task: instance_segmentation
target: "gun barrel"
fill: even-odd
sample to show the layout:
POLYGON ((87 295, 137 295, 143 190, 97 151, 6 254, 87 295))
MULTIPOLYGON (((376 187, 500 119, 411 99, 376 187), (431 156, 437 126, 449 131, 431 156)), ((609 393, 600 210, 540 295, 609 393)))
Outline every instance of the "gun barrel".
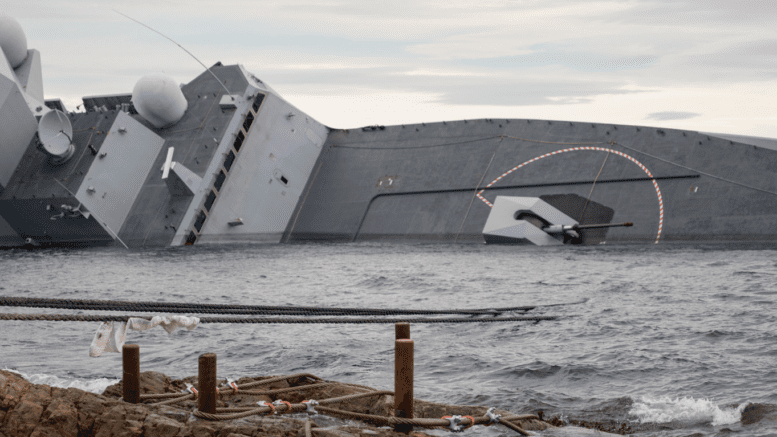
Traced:
POLYGON ((633 222, 625 222, 623 223, 617 223, 599 224, 579 225, 575 225, 574 228, 575 230, 592 229, 604 228, 617 227, 629 227, 633 226, 633 222))

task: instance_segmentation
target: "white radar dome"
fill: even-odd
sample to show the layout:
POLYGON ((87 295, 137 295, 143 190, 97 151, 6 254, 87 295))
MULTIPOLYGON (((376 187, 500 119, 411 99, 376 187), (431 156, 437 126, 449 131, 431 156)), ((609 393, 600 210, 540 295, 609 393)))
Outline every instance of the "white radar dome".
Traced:
POLYGON ((12 67, 16 68, 24 62, 27 56, 27 40, 24 32, 20 24, 13 18, 0 12, 0 46, 2 50, 12 67))
POLYGON ((158 128, 167 127, 177 123, 183 116, 188 106, 187 102, 180 88, 173 78, 160 73, 143 76, 136 84, 133 90, 132 99, 135 108, 140 115, 158 128))

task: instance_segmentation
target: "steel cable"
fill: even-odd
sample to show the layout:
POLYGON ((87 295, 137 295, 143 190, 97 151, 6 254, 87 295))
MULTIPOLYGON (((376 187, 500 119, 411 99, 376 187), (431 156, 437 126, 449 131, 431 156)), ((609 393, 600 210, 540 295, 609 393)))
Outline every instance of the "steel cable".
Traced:
POLYGON ((275 315, 279 314, 288 315, 296 314, 305 315, 309 314, 354 315, 438 315, 457 314, 468 315, 497 314, 503 312, 529 311, 539 307, 546 307, 578 304, 586 301, 558 304, 475 309, 422 310, 366 308, 333 308, 301 306, 297 307, 287 306, 263 306, 219 304, 202 304, 171 302, 141 302, 101 300, 86 300, 0 296, 0 306, 54 308, 65 309, 113 311, 131 311, 190 313, 202 313, 256 315, 275 315))
MULTIPOLYGON (((558 316, 518 316, 514 317, 474 318, 405 318, 401 319, 375 318, 248 318, 222 317, 199 317, 199 323, 257 324, 382 324, 407 323, 430 324, 455 323, 486 323, 509 322, 538 321, 557 320, 558 316)), ((0 313, 0 320, 35 321, 66 321, 89 322, 126 322, 131 318, 136 318, 148 320, 147 316, 109 315, 85 315, 0 313)))

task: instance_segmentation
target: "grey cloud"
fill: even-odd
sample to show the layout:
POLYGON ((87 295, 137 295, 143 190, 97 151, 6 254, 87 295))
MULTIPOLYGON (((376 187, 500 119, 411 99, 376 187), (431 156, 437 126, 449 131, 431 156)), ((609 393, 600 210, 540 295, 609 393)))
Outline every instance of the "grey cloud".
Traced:
POLYGON ((451 104, 466 105, 521 106, 534 105, 558 105, 581 104, 591 102, 594 97, 602 95, 627 94, 644 92, 621 89, 623 84, 616 81, 584 81, 576 82, 553 80, 530 80, 499 81, 498 83, 483 81, 474 84, 470 83, 460 87, 449 87, 444 90, 438 101, 451 104))
POLYGON ((703 1, 693 0, 652 0, 632 3, 633 7, 613 13, 606 13, 602 15, 602 20, 610 22, 620 22, 635 25, 663 26, 670 25, 681 25, 688 28, 713 26, 717 23, 722 23, 729 27, 733 24, 743 24, 750 26, 760 23, 771 27, 777 18, 777 3, 770 0, 707 0, 703 1))
POLYGON ((762 69, 777 70, 777 39, 765 39, 742 42, 725 47, 717 51, 699 55, 687 56, 685 62, 692 65, 711 66, 733 69, 762 69))
POLYGON ((481 70, 472 70, 472 75, 439 76, 431 75, 407 75, 406 71, 414 69, 402 67, 390 69, 381 68, 371 69, 364 68, 296 71, 271 71, 264 77, 275 86, 296 90, 297 93, 313 95, 327 95, 358 92, 353 90, 368 90, 399 93, 407 92, 438 95, 437 102, 459 105, 483 105, 508 106, 577 104, 590 102, 595 96, 638 93, 646 91, 624 90, 625 82, 620 80, 585 79, 569 80, 562 77, 525 77, 508 74, 483 76, 481 70))
POLYGON ((753 81, 774 80, 777 76, 777 39, 761 39, 731 44, 726 44, 716 50, 699 53, 678 53, 667 57, 656 72, 663 72, 652 77, 647 76, 643 78, 644 83, 654 83, 658 80, 666 85, 682 84, 714 83, 719 82, 732 83, 753 81))
POLYGON ((659 58, 658 56, 648 55, 624 56, 613 56, 591 53, 578 53, 546 51, 525 55, 495 60, 492 62, 510 65, 525 66, 560 64, 574 69, 586 71, 614 71, 645 68, 655 63, 659 58))
POLYGON ((664 121, 675 120, 679 120, 688 119, 700 116, 702 114, 690 112, 680 111, 664 111, 662 112, 657 112, 648 114, 646 118, 650 120, 664 121))

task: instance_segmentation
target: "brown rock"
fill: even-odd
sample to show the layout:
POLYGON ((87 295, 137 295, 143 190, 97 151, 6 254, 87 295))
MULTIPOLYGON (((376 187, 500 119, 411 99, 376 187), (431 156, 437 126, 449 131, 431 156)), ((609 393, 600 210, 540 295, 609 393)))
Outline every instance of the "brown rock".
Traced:
POLYGON ((181 423, 185 424, 189 421, 192 416, 190 412, 168 406, 160 406, 157 413, 167 418, 175 420, 181 423))
POLYGON ((147 416, 143 426, 143 431, 145 436, 164 437, 173 437, 180 434, 186 427, 185 425, 175 420, 155 414, 151 414, 147 416))
POLYGON ((23 401, 26 401, 46 407, 51 400, 51 388, 47 385, 40 385, 27 383, 26 387, 23 388, 23 395, 19 398, 23 401))
MULTIPOLYGON (((140 372, 140 394, 157 393, 161 393, 180 392, 180 389, 174 388, 171 384, 171 379, 162 373, 151 371, 140 372)), ((123 385, 121 381, 118 383, 107 387, 103 393, 104 396, 118 399, 122 397, 123 393, 123 385)))
POLYGON ((53 400, 43 414, 42 424, 54 429, 63 437, 78 437, 78 413, 74 405, 70 400, 63 398, 58 398, 53 400))
POLYGON ((11 394, 5 394, 0 401, 0 409, 7 411, 8 410, 14 408, 16 404, 17 404, 19 399, 15 396, 11 394))
POLYGON ((741 413, 741 423, 746 426, 760 421, 766 417, 774 421, 777 416, 777 406, 767 404, 751 403, 746 406, 741 413))
POLYGON ((216 431, 215 427, 208 423, 204 422, 195 422, 190 429, 190 435, 194 437, 212 437, 216 435, 216 431))
POLYGON ((251 436, 256 428, 251 426, 245 425, 238 425, 226 424, 219 432, 219 437, 224 436, 228 437, 234 434, 240 436, 240 435, 251 436))
POLYGON ((80 433, 89 435, 93 434, 93 430, 96 417, 102 415, 107 408, 108 402, 106 398, 89 393, 85 393, 82 397, 76 401, 75 405, 79 412, 77 418, 78 422, 78 426, 80 433))
POLYGON ((61 437, 62 434, 59 433, 59 431, 49 426, 41 425, 36 428, 33 432, 30 437, 61 437))
POLYGON ((0 391, 3 391, 4 393, 6 385, 9 383, 9 378, 4 374, 0 373, 0 391))
POLYGON ((61 388, 51 388, 51 395, 52 399, 65 399, 69 400, 73 404, 77 403, 80 399, 86 395, 94 396, 93 394, 77 389, 73 388, 69 388, 65 389, 61 388))
POLYGON ((142 423, 134 421, 115 421, 113 422, 107 422, 100 427, 96 437, 138 437, 143 435, 142 423))
POLYGON ((26 400, 21 400, 8 415, 3 430, 6 434, 16 437, 28 437, 36 427, 44 410, 42 406, 26 400))
POLYGON ((117 404, 125 410, 126 420, 132 421, 143 422, 150 412, 147 406, 141 405, 128 404, 124 403, 117 404))
POLYGON ((95 420, 94 428, 96 431, 96 437, 122 437, 141 436, 143 433, 143 426, 142 422, 145 418, 147 413, 143 407, 138 405, 120 404, 111 408, 95 420))
POLYGON ((263 436, 292 437, 298 437, 300 430, 304 429, 305 421, 288 417, 279 418, 271 417, 263 417, 257 420, 253 421, 256 429, 251 435, 255 437, 263 436))
POLYGON ((6 373, 5 376, 9 378, 9 382, 4 389, 6 395, 9 395, 15 398, 20 398, 25 391, 30 387, 30 383, 25 380, 20 376, 15 374, 10 373, 6 373))

